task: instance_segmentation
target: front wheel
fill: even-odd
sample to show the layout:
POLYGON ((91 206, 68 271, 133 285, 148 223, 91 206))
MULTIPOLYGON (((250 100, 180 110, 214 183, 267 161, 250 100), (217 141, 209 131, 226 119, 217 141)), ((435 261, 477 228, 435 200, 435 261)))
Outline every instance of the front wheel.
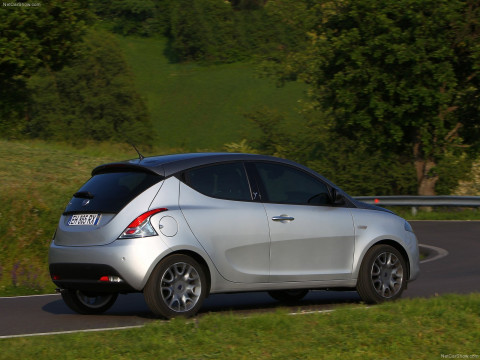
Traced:
POLYGON ((89 315, 96 314, 100 314, 108 310, 115 302, 118 296, 117 293, 104 294, 84 292, 79 290, 71 289, 63 289, 61 292, 62 297, 67 306, 74 311, 80 314, 89 315))
POLYGON ((406 286, 407 279, 406 262, 401 253, 393 247, 388 245, 380 244, 372 247, 366 254, 362 263, 358 279, 357 290, 362 299, 367 303, 371 304, 394 300, 400 297, 406 286))
POLYGON ((199 263, 190 257, 182 254, 176 254, 168 257, 162 260, 156 267, 152 273, 145 287, 144 292, 145 301, 153 313, 164 318, 169 319, 177 316, 190 317, 195 315, 200 308, 206 295, 207 289, 207 283, 204 269, 199 263))

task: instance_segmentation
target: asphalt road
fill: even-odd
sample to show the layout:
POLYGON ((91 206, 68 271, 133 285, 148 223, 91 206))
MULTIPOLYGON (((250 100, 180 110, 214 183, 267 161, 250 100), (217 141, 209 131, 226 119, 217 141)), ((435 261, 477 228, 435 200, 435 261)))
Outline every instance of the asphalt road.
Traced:
MULTIPOLYGON (((102 315, 91 316, 79 315, 73 312, 64 304, 59 295, 53 295, 26 297, 0 298, 0 338, 82 330, 93 330, 139 326, 154 319, 145 303, 141 294, 120 295, 115 305, 109 311, 102 315)), ((446 250, 447 254, 441 251, 438 255, 435 251, 431 256, 440 255, 440 259, 422 262, 420 277, 409 285, 403 297, 428 297, 448 293, 468 293, 480 291, 480 264, 477 257, 480 252, 480 221, 472 222, 440 222, 411 222, 420 244, 446 250)), ((211 295, 205 302, 200 314, 210 312, 233 311, 237 312, 268 311, 282 305, 273 300, 265 293, 245 293, 239 294, 211 295)), ((361 301, 355 292, 312 291, 298 306, 293 307, 291 311, 312 311, 329 309, 341 303, 355 303, 361 301)))

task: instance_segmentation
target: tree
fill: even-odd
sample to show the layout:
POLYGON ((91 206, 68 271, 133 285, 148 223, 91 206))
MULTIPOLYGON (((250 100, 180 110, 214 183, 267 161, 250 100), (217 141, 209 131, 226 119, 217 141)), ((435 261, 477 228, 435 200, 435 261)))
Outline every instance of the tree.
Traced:
POLYGON ((161 28, 155 18, 156 12, 156 1, 150 0, 118 0, 114 1, 104 0, 97 0, 91 3, 92 10, 104 20, 112 23, 112 31, 125 35, 138 34, 146 36, 150 35, 161 28))
POLYGON ((29 77, 42 67, 52 71, 59 70, 73 55, 76 43, 80 42, 86 27, 86 23, 90 18, 90 13, 87 9, 87 1, 74 1, 53 0, 39 4, 41 6, 21 6, 12 0, 8 2, 9 6, 4 6, 0 14, 0 130, 4 136, 9 133, 18 133, 23 124, 17 122, 23 115, 24 106, 28 96, 25 85, 29 77))
POLYGON ((305 114, 302 123, 295 123, 295 131, 292 131, 291 121, 282 114, 272 110, 265 108, 246 115, 246 118, 258 128, 260 134, 248 140, 244 140, 240 143, 226 144, 226 149, 230 151, 259 153, 287 158, 305 164, 330 179, 352 195, 391 195, 411 193, 415 189, 414 170, 409 164, 397 156, 387 156, 379 149, 372 151, 367 144, 359 144, 355 141, 331 132, 325 122, 318 121, 318 114, 314 118, 309 118, 309 114, 305 114), (390 169, 387 177, 381 169, 390 169))
POLYGON ((84 38, 84 42, 79 46, 77 58, 58 72, 52 72, 42 69, 29 79, 28 88, 32 94, 30 105, 29 119, 25 126, 25 131, 30 136, 58 140, 67 140, 77 143, 87 140, 131 142, 135 143, 151 144, 154 137, 151 124, 145 104, 136 91, 133 76, 113 35, 107 32, 90 30, 84 38))
POLYGON ((219 0, 178 0, 171 4, 170 11, 170 34, 172 41, 172 47, 176 54, 181 60, 209 61, 214 62, 230 62, 238 60, 237 56, 238 52, 233 31, 233 10, 229 3, 219 0))
POLYGON ((283 66, 281 76, 286 79, 297 77, 309 84, 312 103, 308 105, 317 111, 333 133, 353 141, 372 152, 382 151, 386 157, 407 158, 415 169, 418 193, 422 195, 434 195, 441 174, 458 175, 448 171, 450 164, 444 159, 477 152, 480 146, 480 2, 476 0, 351 0, 338 1, 322 0, 312 10, 317 26, 310 33, 311 41, 306 50, 290 54, 283 66))

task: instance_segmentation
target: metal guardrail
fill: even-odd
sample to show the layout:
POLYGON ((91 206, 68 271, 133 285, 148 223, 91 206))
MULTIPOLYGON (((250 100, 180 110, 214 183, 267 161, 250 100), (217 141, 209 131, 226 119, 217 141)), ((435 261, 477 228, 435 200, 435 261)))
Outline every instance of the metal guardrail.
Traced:
POLYGON ((357 200, 370 204, 381 206, 408 206, 412 207, 427 206, 446 206, 469 207, 480 207, 480 196, 361 196, 357 197, 353 197, 357 200))

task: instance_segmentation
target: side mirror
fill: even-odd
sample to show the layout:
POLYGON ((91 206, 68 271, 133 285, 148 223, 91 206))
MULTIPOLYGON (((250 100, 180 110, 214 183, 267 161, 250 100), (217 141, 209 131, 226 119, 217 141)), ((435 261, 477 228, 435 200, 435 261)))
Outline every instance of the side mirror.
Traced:
POLYGON ((333 200, 333 205, 336 206, 342 206, 346 204, 345 199, 343 195, 336 189, 333 188, 332 190, 333 200))

